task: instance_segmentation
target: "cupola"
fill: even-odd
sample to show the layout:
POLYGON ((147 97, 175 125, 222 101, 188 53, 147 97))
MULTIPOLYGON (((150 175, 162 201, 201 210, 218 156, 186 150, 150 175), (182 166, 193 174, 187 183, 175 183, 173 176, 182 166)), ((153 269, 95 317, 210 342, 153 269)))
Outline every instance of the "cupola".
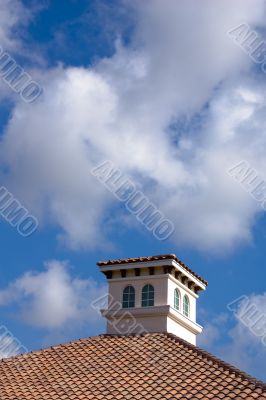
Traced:
POLYGON ((195 345, 197 335, 202 332, 202 327, 196 323, 196 304, 200 291, 206 290, 207 282, 182 262, 174 254, 113 260, 97 262, 100 269, 106 276, 109 288, 108 303, 107 308, 101 311, 103 316, 107 319, 107 334, 137 334, 147 332, 165 332, 172 333, 195 345))

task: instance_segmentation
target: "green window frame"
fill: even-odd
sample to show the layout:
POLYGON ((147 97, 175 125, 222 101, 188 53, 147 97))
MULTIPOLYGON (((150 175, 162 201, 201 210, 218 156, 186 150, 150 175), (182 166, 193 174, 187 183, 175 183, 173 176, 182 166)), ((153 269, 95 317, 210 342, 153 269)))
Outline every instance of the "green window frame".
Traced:
POLYGON ((123 291, 123 296, 122 307, 125 308, 131 308, 135 307, 135 290, 133 286, 127 286, 123 291))
POLYGON ((189 299, 187 295, 185 295, 183 299, 183 314, 187 317, 191 316, 190 315, 190 306, 189 299))
POLYGON ((154 297, 155 293, 154 292, 154 288, 152 285, 148 284, 144 286, 142 290, 142 307, 147 307, 154 306, 154 297))
POLYGON ((178 289, 175 289, 174 296, 174 307, 176 310, 180 310, 180 293, 178 289))

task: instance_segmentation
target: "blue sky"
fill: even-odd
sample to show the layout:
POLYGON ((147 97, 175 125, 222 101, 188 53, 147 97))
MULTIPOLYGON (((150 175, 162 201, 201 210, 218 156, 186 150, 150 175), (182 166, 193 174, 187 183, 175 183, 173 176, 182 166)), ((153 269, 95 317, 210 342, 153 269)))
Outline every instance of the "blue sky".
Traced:
POLYGON ((97 260, 167 253, 174 253, 209 282, 208 290, 199 298, 198 321, 206 328, 199 345, 265 381, 265 345, 226 306, 241 295, 246 295, 258 309, 261 316, 266 312, 265 269, 266 217, 261 205, 226 171, 244 159, 266 181, 265 168, 266 131, 265 120, 265 75, 258 64, 226 34, 230 30, 244 22, 264 38, 266 1, 260 0, 216 1, 215 5, 209 0, 181 2, 154 0, 151 6, 140 1, 101 1, 74 0, 37 2, 33 1, 3 0, 0 6, 0 44, 32 77, 43 89, 43 94, 33 103, 27 104, 0 79, 0 181, 39 222, 38 230, 27 238, 20 236, 16 229, 2 218, 0 222, 1 251, 0 256, 0 324, 6 326, 29 350, 104 332, 104 322, 90 308, 91 301, 106 290, 105 282, 96 265, 97 260), (89 171, 105 160, 111 160, 175 226, 175 233, 162 242, 154 237, 89 171))

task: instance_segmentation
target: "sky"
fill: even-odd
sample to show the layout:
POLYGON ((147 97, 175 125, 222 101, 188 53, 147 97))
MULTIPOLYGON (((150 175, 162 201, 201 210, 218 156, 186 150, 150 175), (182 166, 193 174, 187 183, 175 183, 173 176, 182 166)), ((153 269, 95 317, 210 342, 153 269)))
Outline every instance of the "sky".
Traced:
POLYGON ((186 0, 154 0, 150 2, 122 0, 42 0, 2 0, 0 6, 0 124, 0 184, 37 224, 31 235, 23 236, 17 223, 12 225, 2 213, 0 191, 0 236, 2 245, 0 255, 0 326, 5 326, 15 340, 30 351, 60 343, 105 332, 105 321, 90 307, 93 300, 106 293, 106 283, 96 264, 98 260, 107 259, 173 253, 209 282, 208 288, 198 299, 198 322, 206 329, 198 339, 198 345, 266 382, 266 273, 265 269, 266 221, 263 199, 266 164, 265 158, 266 142, 266 70, 263 66, 263 53, 254 52, 254 36, 259 46, 266 38, 266 0, 186 0), (131 186, 123 196, 138 192, 157 211, 170 230, 168 236, 151 228, 133 213, 128 203, 118 196, 112 185, 107 185, 91 171, 109 161, 117 172, 131 186), (9 55, 28 75, 39 91, 37 98, 29 102, 4 79, 3 52, 9 55))

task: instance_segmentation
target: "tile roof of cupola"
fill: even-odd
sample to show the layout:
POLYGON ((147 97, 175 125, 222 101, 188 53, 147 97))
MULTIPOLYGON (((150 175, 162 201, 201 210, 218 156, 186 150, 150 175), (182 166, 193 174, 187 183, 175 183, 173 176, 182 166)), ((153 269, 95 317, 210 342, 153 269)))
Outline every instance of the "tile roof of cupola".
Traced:
POLYGON ((135 263, 150 262, 155 261, 172 260, 176 261, 179 264, 188 272, 190 273, 205 285, 207 286, 208 282, 193 271, 174 254, 162 254, 164 255, 146 256, 131 258, 117 259, 101 261, 98 262, 97 265, 102 267, 103 266, 110 266, 120 264, 128 264, 135 263))

